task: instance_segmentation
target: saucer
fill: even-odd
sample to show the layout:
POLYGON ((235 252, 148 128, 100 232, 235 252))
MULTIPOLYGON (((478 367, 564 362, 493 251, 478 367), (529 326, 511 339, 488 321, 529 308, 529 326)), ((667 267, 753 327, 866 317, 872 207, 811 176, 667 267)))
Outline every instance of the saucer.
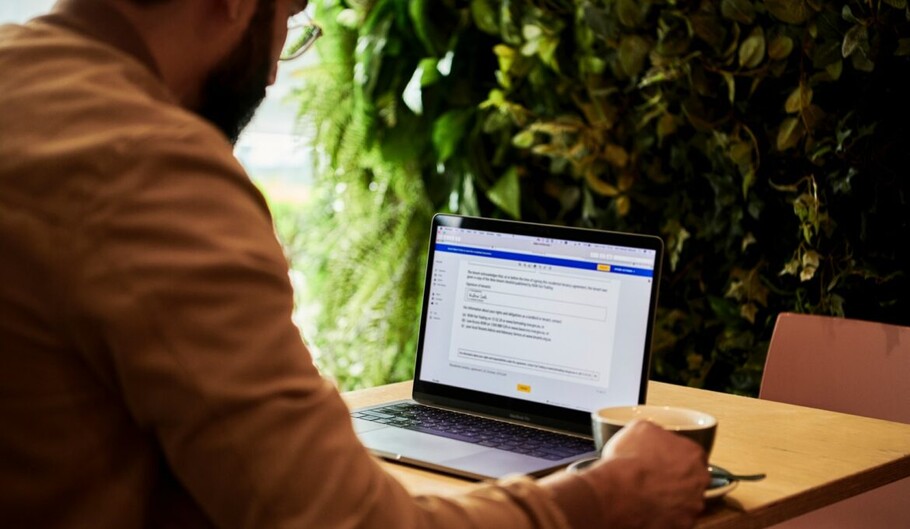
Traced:
MULTIPOLYGON (((710 483, 704 494, 704 498, 708 500, 722 497, 734 489, 738 486, 739 481, 731 478, 718 476, 712 476, 710 483)), ((722 472, 726 472, 725 470, 713 464, 714 468, 722 472)))
MULTIPOLYGON (((733 479, 722 477, 712 477, 711 481, 704 494, 705 500, 710 500, 722 497, 734 489, 738 486, 738 481, 733 479)), ((567 472, 579 472, 599 460, 596 456, 575 461, 567 467, 567 472)), ((723 470, 715 465, 714 467, 723 470)))

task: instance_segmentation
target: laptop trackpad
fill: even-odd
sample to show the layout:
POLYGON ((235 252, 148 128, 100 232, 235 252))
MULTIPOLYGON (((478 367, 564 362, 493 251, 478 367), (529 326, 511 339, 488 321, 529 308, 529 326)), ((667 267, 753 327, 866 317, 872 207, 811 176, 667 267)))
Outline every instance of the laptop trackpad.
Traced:
POLYGON ((499 478, 512 474, 531 474, 546 469, 554 467, 554 462, 548 460, 535 458, 525 455, 497 450, 489 450, 484 453, 466 457, 448 460, 446 464, 468 473, 499 478))
POLYGON ((412 459, 435 463, 440 463, 447 460, 471 456, 489 450, 488 448, 433 435, 392 427, 387 427, 376 430, 358 433, 358 436, 364 445, 380 456, 395 459, 399 456, 405 459, 412 459))

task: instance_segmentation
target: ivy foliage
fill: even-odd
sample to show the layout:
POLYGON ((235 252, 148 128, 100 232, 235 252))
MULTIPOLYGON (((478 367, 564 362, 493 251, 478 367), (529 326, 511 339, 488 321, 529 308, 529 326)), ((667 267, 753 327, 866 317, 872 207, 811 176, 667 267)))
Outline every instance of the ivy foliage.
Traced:
POLYGON ((323 61, 300 80, 302 118, 318 124, 320 196, 307 219, 314 298, 323 309, 313 340, 325 355, 381 365, 380 378, 348 378, 354 386, 408 377, 421 292, 425 230, 433 210, 658 234, 667 245, 654 349, 653 378, 748 394, 756 392, 775 315, 790 310, 910 324, 907 269, 910 226, 907 169, 910 150, 910 11, 905 0, 317 0, 317 17, 327 36, 316 46, 323 61))

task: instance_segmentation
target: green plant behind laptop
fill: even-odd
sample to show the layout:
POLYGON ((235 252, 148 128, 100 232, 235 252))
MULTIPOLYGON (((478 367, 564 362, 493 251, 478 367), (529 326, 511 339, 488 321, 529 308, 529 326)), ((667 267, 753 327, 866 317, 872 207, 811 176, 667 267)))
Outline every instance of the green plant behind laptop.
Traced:
POLYGON ((428 218, 436 210, 660 234, 667 244, 653 372, 657 379, 747 393, 756 391, 775 314, 788 309, 908 323, 907 245, 910 229, 906 168, 910 50, 910 15, 905 0, 866 1, 748 0, 654 1, 618 0, 386 0, 364 1, 317 0, 317 18, 326 35, 316 46, 323 61, 300 78, 301 116, 319 127, 318 199, 308 211, 306 227, 312 252, 303 263, 321 310, 312 340, 346 387, 408 377, 417 321, 428 218))

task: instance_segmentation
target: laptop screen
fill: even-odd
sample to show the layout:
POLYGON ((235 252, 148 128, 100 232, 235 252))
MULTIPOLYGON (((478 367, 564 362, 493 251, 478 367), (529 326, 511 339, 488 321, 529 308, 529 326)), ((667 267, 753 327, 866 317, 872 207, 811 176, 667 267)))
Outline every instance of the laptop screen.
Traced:
POLYGON ((418 362, 417 381, 543 406, 539 411, 555 408, 585 412, 605 406, 641 403, 648 365, 649 345, 662 248, 658 238, 580 229, 438 215, 433 224, 418 362))

